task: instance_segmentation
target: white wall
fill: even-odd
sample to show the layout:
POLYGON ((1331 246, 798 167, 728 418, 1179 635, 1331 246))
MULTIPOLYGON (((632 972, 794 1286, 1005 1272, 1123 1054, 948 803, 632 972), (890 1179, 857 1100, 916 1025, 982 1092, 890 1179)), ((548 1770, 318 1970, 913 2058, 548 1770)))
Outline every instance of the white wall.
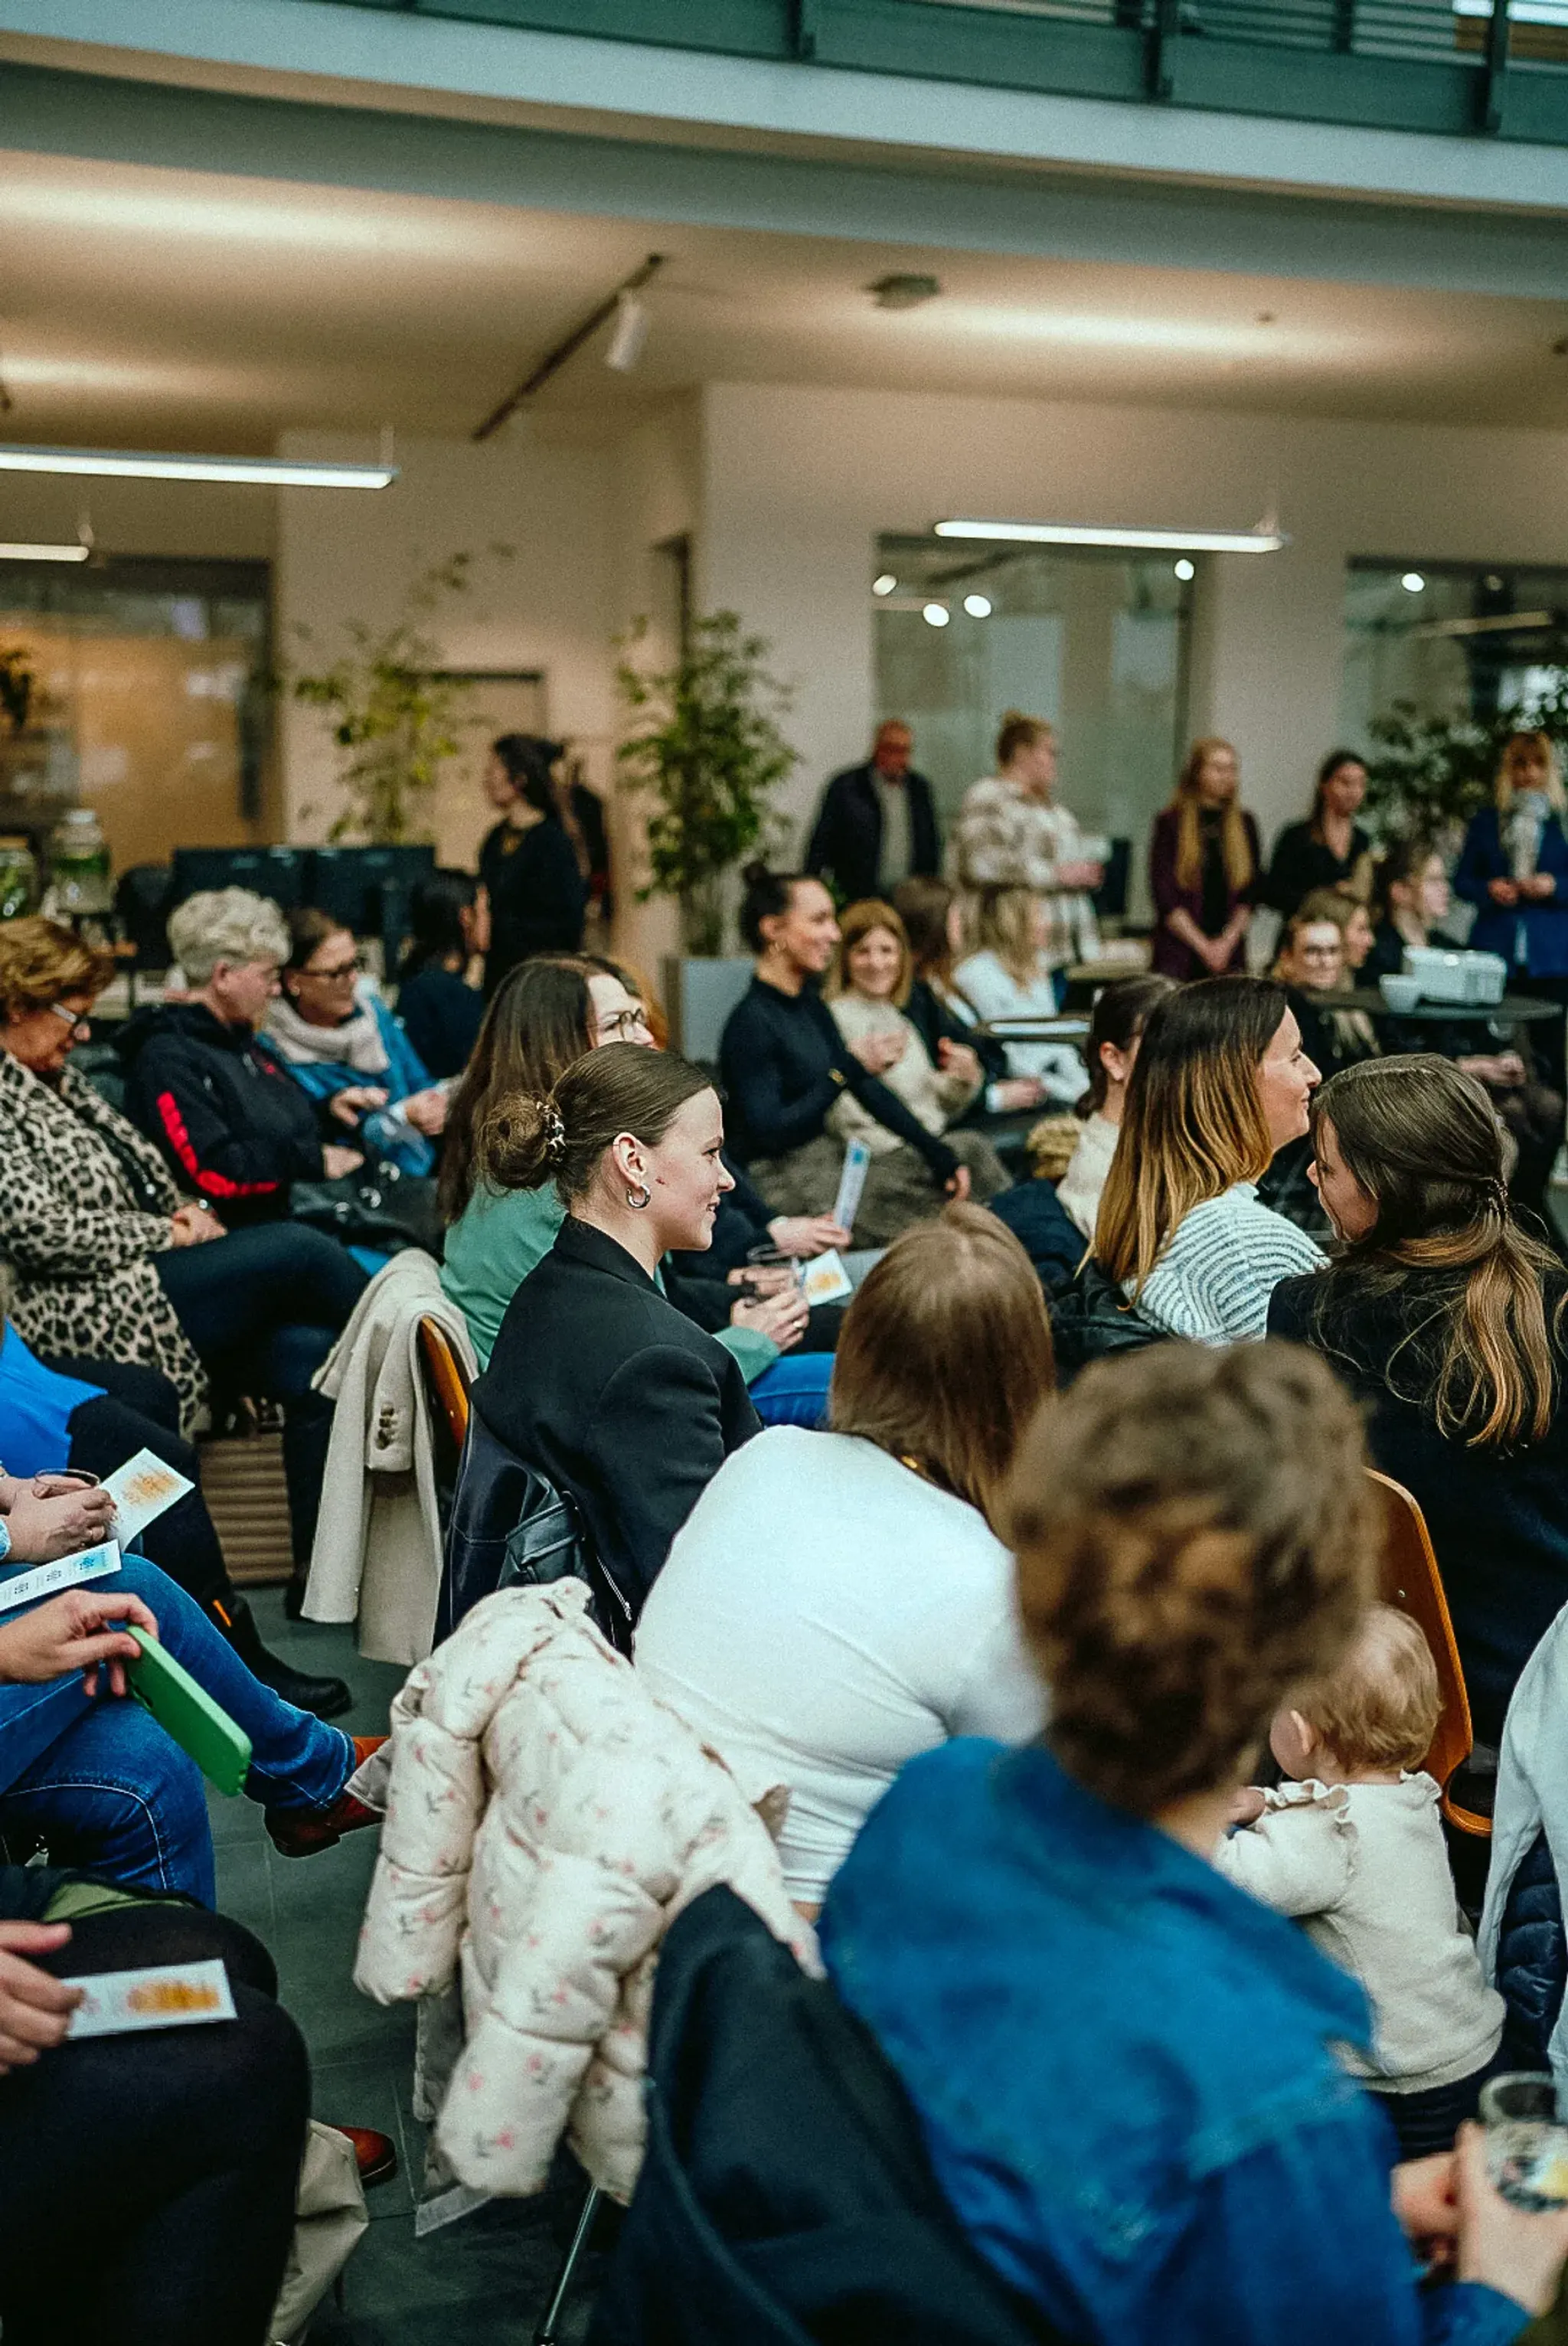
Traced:
POLYGON ((1314 764, 1339 735, 1344 562, 1350 555, 1560 563, 1568 546, 1568 434, 1368 424, 1167 410, 723 384, 703 393, 703 525, 698 589, 705 607, 734 606, 774 643, 776 668, 797 687, 790 734, 804 760, 789 789, 790 809, 804 820, 830 770, 865 753, 872 709, 871 575, 879 531, 922 531, 943 514, 1247 528, 1275 495, 1292 545, 1279 555, 1217 556, 1206 563, 1195 634, 1193 731, 1227 734, 1241 750, 1246 794, 1268 836, 1305 804, 1314 764))

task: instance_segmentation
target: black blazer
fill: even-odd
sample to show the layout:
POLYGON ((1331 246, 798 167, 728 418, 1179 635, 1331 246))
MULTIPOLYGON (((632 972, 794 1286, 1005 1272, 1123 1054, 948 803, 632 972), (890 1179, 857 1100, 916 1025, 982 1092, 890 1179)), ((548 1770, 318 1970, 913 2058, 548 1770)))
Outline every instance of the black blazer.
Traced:
MULTIPOLYGON (((827 786, 805 858, 805 870, 814 874, 830 872, 846 902, 876 895, 881 851, 882 813, 870 762, 835 775, 827 786)), ((891 875, 890 885, 907 876, 934 876, 939 870, 940 841, 929 780, 911 769, 901 782, 907 795, 911 858, 910 873, 891 875)))
POLYGON ((696 1501, 728 1454, 759 1429, 758 1419, 735 1358, 665 1299, 630 1255, 608 1236, 568 1216, 551 1251, 522 1283, 506 1311, 487 1370, 473 1390, 473 1407, 504 1445, 576 1502, 601 1563, 636 1616, 696 1501))

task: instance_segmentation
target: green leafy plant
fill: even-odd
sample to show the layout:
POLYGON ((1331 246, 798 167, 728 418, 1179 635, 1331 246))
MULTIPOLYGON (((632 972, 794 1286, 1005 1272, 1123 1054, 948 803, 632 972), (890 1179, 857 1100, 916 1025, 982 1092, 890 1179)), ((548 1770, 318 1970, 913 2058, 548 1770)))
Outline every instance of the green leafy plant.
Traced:
POLYGON ((0 706, 14 733, 19 734, 27 724, 36 682, 35 673, 27 665, 27 656, 22 647, 0 648, 0 706))
MULTIPOLYGON (((746 632, 737 613, 722 610, 694 620, 687 648, 669 670, 652 674, 624 656, 617 668, 618 689, 635 722, 616 752, 623 787, 654 801, 647 830, 650 876, 638 899, 665 894, 679 903, 684 948, 690 954, 716 954, 724 942, 724 876, 754 852, 772 847, 782 826, 769 801, 799 760, 778 724, 790 704, 790 691, 767 671, 767 639, 746 632)), ((647 637, 647 622, 639 619, 620 648, 629 656, 647 637)))
MULTIPOLYGON (((393 624, 379 629, 358 620, 344 623, 348 649, 331 668, 291 675, 285 680, 293 699, 329 712, 332 739, 341 754, 337 778, 347 802, 328 832, 334 842, 355 833, 372 844, 396 844, 429 837, 430 809, 442 766, 463 747, 464 711, 473 687, 463 678, 441 674, 441 646, 423 629, 433 614, 448 601, 471 590, 475 557, 464 550, 433 565, 417 578, 393 624)), ((485 549, 495 559, 511 559, 514 549, 497 543, 485 549)), ((312 632, 302 626, 296 632, 303 644, 313 643, 312 632)))
POLYGON ((1502 748, 1511 735, 1522 729, 1546 731, 1568 760, 1568 671, 1553 671, 1550 684, 1527 702, 1487 718, 1425 715, 1412 701, 1401 700, 1371 720, 1369 730, 1375 746, 1366 760, 1369 777, 1368 806, 1381 831, 1439 833, 1462 827, 1491 800, 1502 748))

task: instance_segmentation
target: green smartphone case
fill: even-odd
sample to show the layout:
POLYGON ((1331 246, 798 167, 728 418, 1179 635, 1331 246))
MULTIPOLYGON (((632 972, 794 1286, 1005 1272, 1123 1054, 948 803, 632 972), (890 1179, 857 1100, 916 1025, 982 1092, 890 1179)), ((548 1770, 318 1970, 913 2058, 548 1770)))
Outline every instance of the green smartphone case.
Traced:
POLYGON ((139 1658, 126 1665, 129 1689, 221 1793, 235 1795, 241 1791, 251 1760, 251 1740, 183 1667, 158 1641, 130 1623, 126 1629, 141 1649, 139 1658))

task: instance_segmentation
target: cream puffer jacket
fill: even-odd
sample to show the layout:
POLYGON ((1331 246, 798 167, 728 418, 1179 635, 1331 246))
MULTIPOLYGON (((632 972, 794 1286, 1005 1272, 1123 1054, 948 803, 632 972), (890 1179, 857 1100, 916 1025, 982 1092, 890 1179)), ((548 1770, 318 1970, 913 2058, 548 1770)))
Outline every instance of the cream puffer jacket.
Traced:
POLYGON ((707 1888, 727 1882, 815 1971, 815 1937, 790 1904, 762 1807, 783 1813, 779 1788, 743 1787, 677 1716, 653 1698, 585 1617, 586 1588, 569 1579, 545 1588, 503 1590, 480 1602, 446 1643, 414 1668, 393 1705, 388 1809, 354 1971, 357 1986, 382 2004, 443 1992, 461 1966, 465 2039, 436 2119, 436 2145, 462 2182, 491 2193, 524 2195, 542 2189, 563 2130, 593 2180, 622 2201, 629 2198, 643 2151, 642 2078, 657 1949, 667 1923, 707 1888))

